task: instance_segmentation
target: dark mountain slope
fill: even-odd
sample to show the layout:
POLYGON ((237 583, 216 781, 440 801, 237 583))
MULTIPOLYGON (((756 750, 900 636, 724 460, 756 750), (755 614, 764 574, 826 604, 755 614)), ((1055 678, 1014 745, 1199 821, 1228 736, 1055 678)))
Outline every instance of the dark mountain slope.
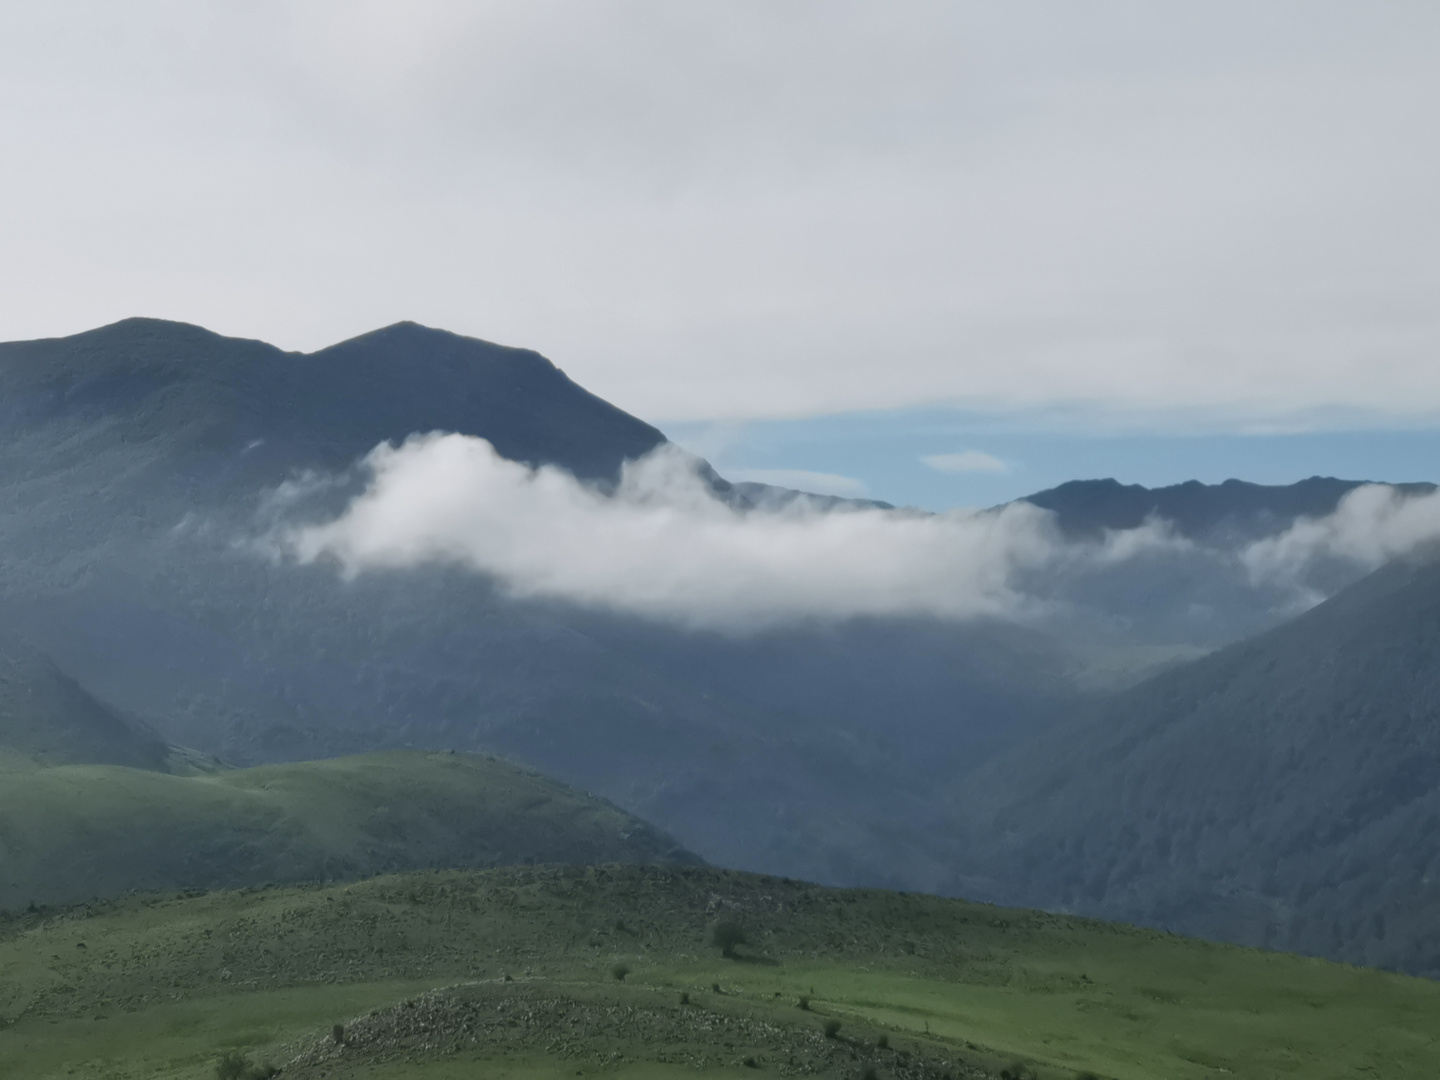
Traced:
MULTIPOLYGON (((1182 536, 1209 542, 1232 542, 1250 540, 1281 532, 1300 517, 1322 517, 1334 511, 1343 495, 1367 482, 1315 476, 1289 485, 1261 485, 1233 479, 1209 486, 1196 480, 1154 489, 1138 485, 1125 485, 1113 479, 1075 480, 1025 497, 1025 501, 1056 512, 1061 529, 1069 536, 1094 536, 1105 530, 1133 529, 1153 516, 1172 522, 1182 536)), ((1421 494, 1435 490, 1434 483, 1395 484, 1406 493, 1421 494)))
POLYGON ((108 764, 160 770, 165 768, 171 751, 157 735, 133 721, 120 716, 63 673, 47 657, 19 641, 0 639, 0 750, 12 750, 50 764, 108 764))
POLYGON ((264 343, 223 337, 198 327, 152 319, 131 319, 68 338, 0 344, 0 368, 7 382, 0 413, 7 430, 41 428, 56 421, 107 420, 109 439, 132 446, 157 442, 205 459, 242 454, 222 476, 200 474, 208 482, 262 473, 264 464, 341 471, 381 441, 429 430, 482 432, 503 456, 533 464, 555 463, 586 479, 612 478, 625 459, 641 456, 664 440, 660 432, 581 389, 541 355, 402 322, 311 354, 287 353, 264 343))
POLYGON ((996 760, 967 782, 956 803, 974 846, 969 873, 954 884, 995 897, 1168 927, 1175 930, 1440 976, 1440 710, 1440 561, 1396 562, 1270 633, 1153 678, 1099 711, 996 760))

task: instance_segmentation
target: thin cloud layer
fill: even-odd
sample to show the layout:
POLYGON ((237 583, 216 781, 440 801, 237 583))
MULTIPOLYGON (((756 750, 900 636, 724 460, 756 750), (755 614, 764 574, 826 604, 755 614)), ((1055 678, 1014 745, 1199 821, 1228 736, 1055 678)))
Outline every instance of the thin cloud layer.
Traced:
POLYGON ((1176 542, 1163 528, 1153 525, 1082 546, 1063 542, 1049 512, 1021 502, 996 510, 930 514, 867 508, 826 511, 804 500, 775 508, 742 510, 715 497, 689 455, 669 445, 626 467, 616 490, 607 494, 554 467, 533 468, 501 458, 483 438, 435 433, 379 446, 364 459, 371 481, 337 518, 286 528, 271 535, 278 550, 304 563, 333 558, 347 575, 441 564, 464 566, 493 577, 515 596, 563 600, 690 626, 737 630, 806 621, 915 614, 955 619, 1036 614, 1045 604, 1027 592, 1024 581, 1070 563, 1101 566, 1176 542))
POLYGON ((737 481, 761 483, 811 493, 852 498, 864 497, 868 492, 867 484, 861 479, 837 474, 796 469, 743 469, 729 471, 730 478, 737 481))
POLYGON ((939 472, 957 474, 980 473, 1006 473, 1011 468, 1006 462, 988 453, 972 449, 959 452, 925 455, 920 459, 923 464, 939 472))

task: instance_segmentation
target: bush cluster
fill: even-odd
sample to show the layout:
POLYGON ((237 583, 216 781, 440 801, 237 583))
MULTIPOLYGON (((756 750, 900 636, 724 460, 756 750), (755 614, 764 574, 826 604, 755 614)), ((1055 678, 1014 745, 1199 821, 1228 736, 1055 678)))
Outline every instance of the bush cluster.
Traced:
POLYGON ((225 1052, 218 1061, 215 1068, 217 1080, 266 1080, 277 1075, 280 1070, 272 1065, 253 1065, 240 1050, 231 1049, 225 1052))

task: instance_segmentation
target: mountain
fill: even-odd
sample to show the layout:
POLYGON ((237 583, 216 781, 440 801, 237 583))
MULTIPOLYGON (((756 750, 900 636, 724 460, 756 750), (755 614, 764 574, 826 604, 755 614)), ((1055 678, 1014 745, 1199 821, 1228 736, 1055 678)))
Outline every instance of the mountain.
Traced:
POLYGON ((409 751, 182 776, 115 766, 40 766, 12 755, 0 756, 0 909, 73 903, 143 891, 231 888, 287 882, 355 879, 404 870, 540 863, 697 863, 697 859, 660 832, 611 805, 499 759, 409 751))
MULTIPOLYGON (((185 457, 186 472, 168 478, 195 493, 201 484, 236 488, 269 476, 267 465, 289 470, 344 470, 381 441, 430 430, 482 431, 502 455, 521 462, 558 464, 584 479, 612 479, 624 460, 641 456, 664 440, 658 431, 581 389, 542 356, 404 322, 308 354, 288 353, 261 342, 224 337, 191 325, 148 319, 131 319, 72 337, 0 344, 0 365, 7 382, 0 404, 0 420, 11 441, 63 427, 75 437, 71 458, 82 450, 133 447, 132 468, 166 454, 185 457)), ((24 460, 10 463, 9 476, 36 476, 46 471, 24 460)))
MULTIPOLYGON (((403 323, 306 355, 160 320, 131 320, 68 338, 0 346, 0 631, 22 637, 132 728, 152 740, 252 766, 402 749, 501 754, 612 801, 713 862, 825 882, 939 890, 969 888, 956 874, 990 843, 956 826, 946 798, 976 770, 1057 728, 1062 738, 1119 685, 1276 623, 1294 596, 1250 583, 1229 540, 1164 547, 1050 582, 1051 614, 1025 623, 898 618, 810 624, 741 635, 688 630, 561 603, 516 600, 480 574, 439 566, 344 579, 331 567, 269 560, 249 545, 283 493, 300 486, 330 511, 346 504, 366 479, 355 463, 379 443, 439 429, 484 437, 513 460, 562 466, 603 490, 624 464, 665 443, 660 431, 587 393, 540 355, 403 323)), ((1223 539, 1234 520, 1269 529, 1332 504, 1349 482, 1329 481, 1289 489, 1201 488, 1204 512, 1186 510, 1189 488, 1124 494, 1126 510, 1085 509, 1084 484, 1038 494, 1071 530, 1174 511, 1182 527, 1223 539)), ((796 499, 796 494, 727 483, 698 463, 715 496, 742 508, 796 499)))
MULTIPOLYGON (((952 854, 930 830, 936 785, 1066 712, 1076 698, 1071 651, 1038 628, 898 619, 803 627, 749 637, 688 631, 554 603, 519 602, 468 570, 432 568, 342 580, 330 566, 275 563, 247 547, 285 484, 309 485, 322 506, 340 507, 363 480, 355 463, 379 443, 439 429, 481 436, 513 460, 559 465, 600 486, 665 439, 656 429, 588 394, 540 355, 403 323, 306 355, 177 323, 134 319, 64 339, 0 344, 0 629, 23 637, 121 715, 142 717, 164 740, 247 766, 402 748, 502 753, 623 805, 716 861, 829 881, 926 887, 944 878, 952 854)), ((794 501, 795 493, 729 483, 707 472, 714 494, 741 507, 794 501)))
POLYGON ((1281 627, 1150 679, 1094 711, 992 761, 964 781, 953 802, 970 850, 950 888, 1007 902, 1032 904, 1440 977, 1440 715, 1440 560, 1426 557, 1395 562, 1281 627))
POLYGON ((108 764, 165 771, 173 751, 154 733, 138 722, 121 716, 59 670, 50 659, 24 643, 13 639, 0 641, 0 749, 8 749, 49 764, 108 764))
MULTIPOLYGON (((1109 479, 1074 481, 1025 497, 1024 501, 1052 512, 1062 535, 1076 545, 1100 545, 1113 532, 1152 526, 1156 542, 1122 560, 1096 560, 1081 571, 1069 570, 1048 585, 1048 596, 1069 614, 1050 625, 1050 630, 1072 641, 1096 640, 1163 645, 1178 650, 1211 649, 1266 631, 1316 600, 1357 581, 1375 567, 1341 558, 1299 560, 1279 574, 1257 573, 1248 556, 1257 542, 1277 537, 1303 519, 1322 520, 1336 511, 1344 497, 1369 482, 1314 476, 1290 485, 1258 485, 1235 480, 1209 485, 1194 481, 1153 489, 1109 479)), ((1426 483, 1386 484, 1403 497, 1431 494, 1436 485, 1426 483)))
MULTIPOLYGON (((1171 523, 1181 536, 1214 544, 1234 544, 1280 533, 1302 517, 1321 518, 1333 512, 1346 494, 1368 482, 1317 476, 1288 485, 1261 485, 1234 479, 1211 485, 1195 481, 1157 488, 1123 484, 1113 478, 1073 481, 1024 497, 1024 501, 1054 512, 1061 530, 1071 537, 1094 537, 1107 530, 1134 529, 1153 518, 1171 523)), ((1427 494, 1437 489, 1433 483, 1403 483, 1390 485, 1407 494, 1427 494)))

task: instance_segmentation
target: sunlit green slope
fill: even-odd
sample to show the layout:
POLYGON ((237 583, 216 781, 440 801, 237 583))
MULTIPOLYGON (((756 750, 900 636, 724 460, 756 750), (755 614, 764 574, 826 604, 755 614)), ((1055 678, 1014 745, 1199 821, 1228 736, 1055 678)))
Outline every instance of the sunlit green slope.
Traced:
POLYGON ((412 874, 352 884, 123 901, 92 909, 16 915, 0 932, 0 1077, 209 1078, 226 1050, 282 1067, 286 1078, 683 1077, 761 1074, 881 1078, 999 1076, 1004 1071, 1070 1080, 1085 1071, 1126 1080, 1440 1075, 1440 985, 1428 981, 1068 918, 881 891, 843 891, 705 868, 633 866, 412 874), (748 940, 731 960, 709 945, 709 929, 725 918, 739 923, 748 940))
POLYGON ((396 752, 186 776, 107 765, 41 766, 26 758, 0 751, 0 909, 82 901, 140 890, 203 889, 301 881, 353 879, 396 870, 538 862, 647 862, 669 859, 694 860, 663 834, 610 804, 498 759, 460 754, 396 752))

